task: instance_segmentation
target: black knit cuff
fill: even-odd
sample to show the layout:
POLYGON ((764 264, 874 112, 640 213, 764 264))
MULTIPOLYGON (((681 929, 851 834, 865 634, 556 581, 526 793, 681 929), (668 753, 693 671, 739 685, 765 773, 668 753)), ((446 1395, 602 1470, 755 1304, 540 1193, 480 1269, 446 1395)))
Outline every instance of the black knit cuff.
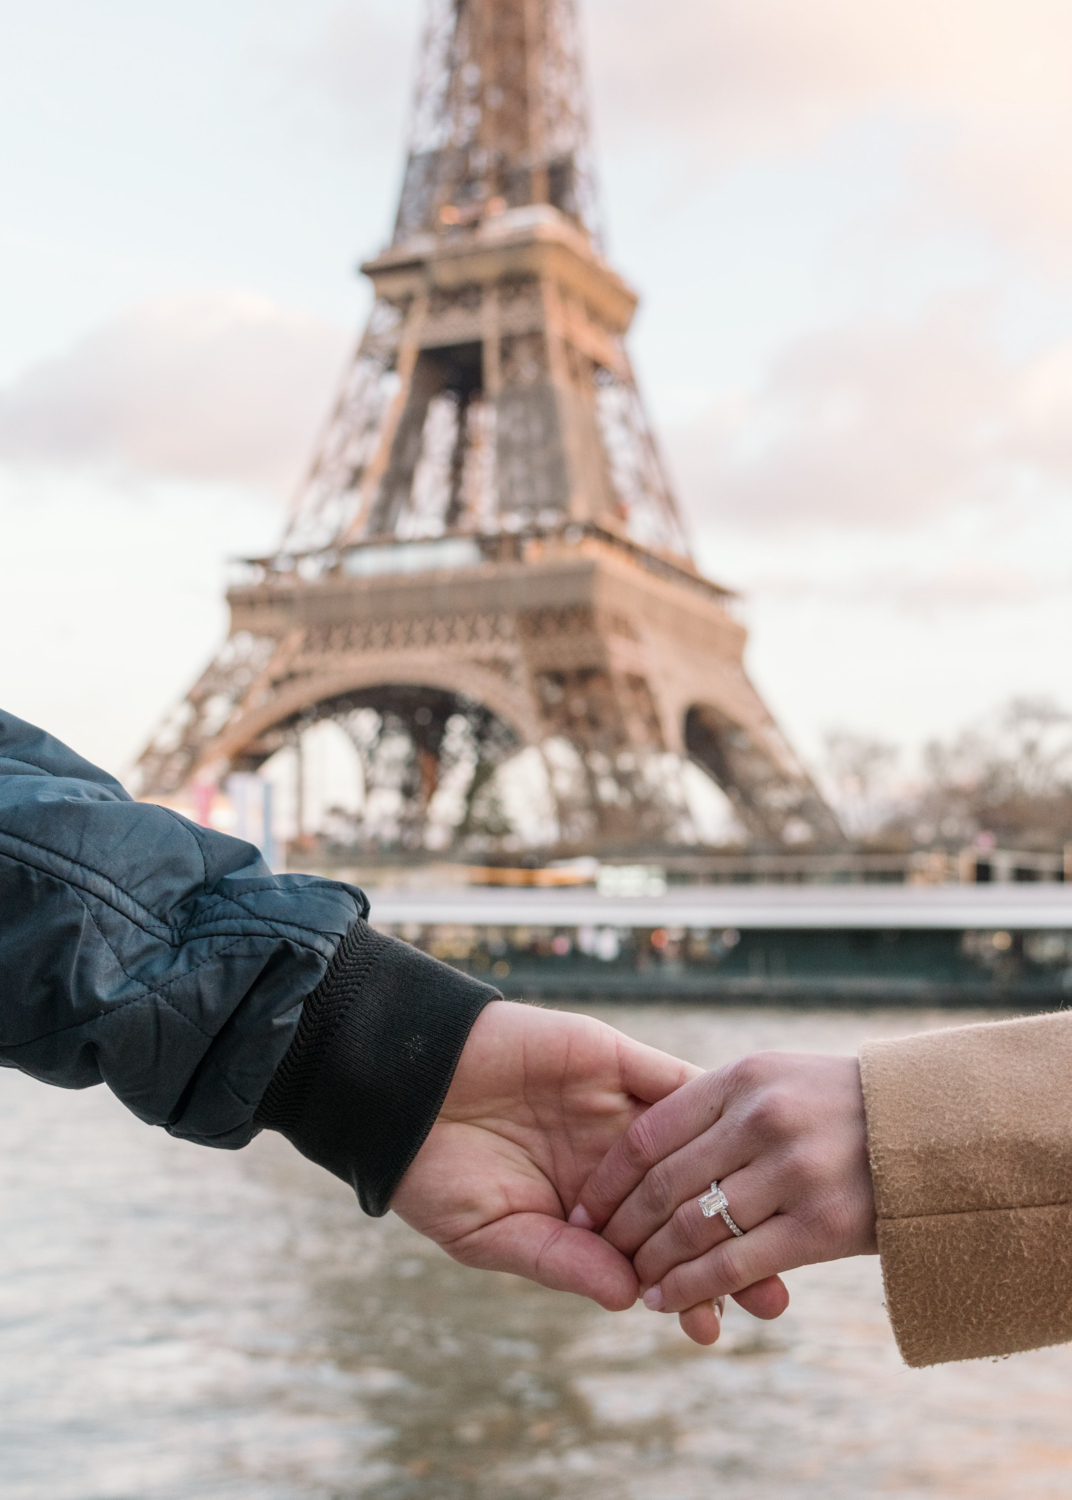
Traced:
POLYGON ((501 998, 497 991, 395 939, 385 937, 359 919, 344 937, 320 984, 306 1000, 297 1032, 257 1111, 255 1124, 281 1132, 305 1155, 352 1185, 366 1214, 385 1215, 394 1192, 437 1118, 471 1027, 488 1001, 501 998))

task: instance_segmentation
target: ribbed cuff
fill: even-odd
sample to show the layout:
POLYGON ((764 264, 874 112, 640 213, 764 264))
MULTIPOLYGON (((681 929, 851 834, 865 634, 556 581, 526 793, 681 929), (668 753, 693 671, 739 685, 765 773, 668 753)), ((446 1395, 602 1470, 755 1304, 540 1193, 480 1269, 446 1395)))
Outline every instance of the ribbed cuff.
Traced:
POLYGON ((306 1000, 297 1032, 257 1111, 255 1124, 283 1133, 301 1153, 352 1185, 366 1214, 381 1216, 387 1212, 393 1193, 426 1138, 439 1113, 470 1030, 485 1004, 501 997, 497 991, 395 939, 385 937, 359 919, 344 937, 320 984, 306 1000))

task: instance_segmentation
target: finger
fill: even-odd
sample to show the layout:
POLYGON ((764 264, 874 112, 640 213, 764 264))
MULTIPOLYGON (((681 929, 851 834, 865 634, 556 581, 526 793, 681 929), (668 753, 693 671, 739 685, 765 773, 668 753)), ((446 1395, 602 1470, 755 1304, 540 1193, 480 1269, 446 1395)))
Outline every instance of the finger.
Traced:
POLYGON ((742 1308, 753 1316, 765 1320, 772 1320, 780 1316, 788 1307, 790 1299, 788 1290, 780 1276, 769 1276, 734 1294, 734 1299, 742 1308))
POLYGON ((680 1326, 691 1340, 702 1345, 713 1345, 720 1336, 722 1314, 724 1303, 722 1298, 714 1301, 702 1303, 681 1313, 679 1317, 680 1326))
POLYGON ((707 1074, 696 1077, 656 1103, 634 1121, 591 1175, 582 1189, 571 1222, 602 1229, 622 1203, 656 1164, 684 1147, 709 1128, 722 1112, 723 1094, 719 1074, 707 1074))
POLYGON ((445 1246, 453 1257, 472 1267, 511 1272, 550 1288, 584 1295, 610 1311, 625 1310, 635 1303, 639 1288, 631 1263, 598 1235, 566 1225, 562 1220, 544 1214, 528 1212, 508 1215, 445 1246))
POLYGON ((679 1312, 716 1296, 734 1295, 776 1273, 806 1263, 807 1249, 800 1227, 789 1215, 777 1214, 739 1239, 731 1238, 697 1259, 676 1267, 654 1288, 645 1293, 645 1304, 660 1311, 679 1312))
MULTIPOLYGON (((720 1214, 705 1218, 698 1197, 690 1196, 680 1204, 668 1221, 649 1238, 631 1257, 642 1288, 656 1284, 677 1265, 695 1260, 731 1236, 732 1232, 720 1214)), ((758 1166, 750 1166, 723 1179, 720 1184, 730 1206, 729 1212, 735 1223, 747 1232, 771 1217, 781 1206, 778 1189, 769 1172, 758 1166)), ((618 1235, 611 1234, 619 1215, 603 1234, 618 1249, 628 1255, 630 1245, 618 1235)))
POLYGON ((618 1055, 621 1081, 626 1092, 648 1104, 654 1104, 703 1074, 703 1069, 622 1035, 620 1035, 618 1055))
MULTIPOLYGON (((697 1199, 709 1190, 716 1179, 728 1184, 749 1161, 749 1148, 738 1125, 728 1118, 719 1119, 710 1129, 652 1167, 614 1214, 601 1233, 621 1252, 632 1257, 665 1226, 669 1225, 685 1204, 692 1204, 697 1219, 711 1227, 706 1238, 686 1255, 678 1255, 676 1259, 691 1258, 718 1241, 713 1227, 725 1223, 718 1216, 704 1222, 697 1199)), ((752 1213, 751 1224, 759 1223, 779 1206, 776 1202, 752 1213)))

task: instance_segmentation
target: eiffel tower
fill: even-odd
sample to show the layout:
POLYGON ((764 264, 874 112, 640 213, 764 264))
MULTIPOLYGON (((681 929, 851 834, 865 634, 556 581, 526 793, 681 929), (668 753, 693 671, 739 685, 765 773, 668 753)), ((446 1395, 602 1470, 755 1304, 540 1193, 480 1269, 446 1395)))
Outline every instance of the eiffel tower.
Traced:
POLYGON ((249 562, 245 579, 229 590, 229 640, 139 760, 139 794, 163 799, 236 770, 254 770, 325 718, 344 729, 361 759, 367 806, 393 792, 394 821, 383 836, 413 850, 435 843, 487 848, 510 832, 495 785, 502 767, 525 750, 540 763, 555 825, 540 841, 562 848, 660 847, 690 836, 678 772, 691 760, 722 788, 754 844, 841 841, 839 827, 774 723, 742 666, 746 632, 733 616, 731 593, 698 572, 639 397, 625 342, 638 299, 601 254, 573 0, 429 0, 411 139, 392 243, 361 270, 372 280, 376 303, 277 554, 249 562))

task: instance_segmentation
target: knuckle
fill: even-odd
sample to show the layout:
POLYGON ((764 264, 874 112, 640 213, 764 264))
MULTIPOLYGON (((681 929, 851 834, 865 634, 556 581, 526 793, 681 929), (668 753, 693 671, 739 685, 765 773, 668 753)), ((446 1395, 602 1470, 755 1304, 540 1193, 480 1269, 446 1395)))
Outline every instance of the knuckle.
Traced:
POLYGON ((642 1175, 648 1171, 658 1159, 654 1130, 648 1119, 648 1115, 644 1114, 638 1117, 629 1127, 621 1138, 619 1148, 623 1160, 628 1168, 635 1173, 642 1175))
POLYGON ((777 1142, 793 1136, 798 1121, 795 1103, 789 1091, 777 1085, 769 1084, 757 1090, 747 1109, 747 1123, 751 1131, 766 1143, 777 1142))
POLYGON ((641 1285, 653 1285, 660 1281, 662 1272, 667 1268, 668 1257, 649 1243, 641 1248, 633 1258, 634 1269, 641 1285))
POLYGON ((756 1083, 756 1059, 754 1055, 749 1055, 726 1066, 721 1073, 727 1094, 731 1098, 749 1095, 756 1083))
POLYGON ((664 1222, 674 1211, 677 1206, 677 1199, 673 1185, 671 1169, 664 1163, 659 1163, 647 1173, 640 1191, 641 1205, 645 1212, 659 1218, 660 1222, 664 1222))
POLYGON ((713 1251, 702 1259, 680 1264, 664 1276, 661 1284, 668 1307, 687 1308, 720 1294, 727 1290, 721 1264, 713 1251))
POLYGON ((736 1092, 749 1092, 764 1085, 770 1078, 772 1070, 772 1059, 775 1054, 760 1052, 756 1052, 739 1059, 725 1069, 727 1080, 736 1092))
POLYGON ((813 1196, 817 1188, 826 1182, 827 1174, 827 1164, 810 1144, 799 1139, 788 1139, 782 1149, 779 1174, 792 1186, 796 1197, 803 1191, 808 1197, 813 1196))
POLYGON ((710 1279, 716 1283, 721 1294, 736 1291, 748 1282, 743 1270, 742 1261, 744 1253, 735 1239, 731 1239, 718 1247, 713 1254, 712 1270, 714 1274, 710 1279))
POLYGON ((671 1227, 675 1241, 690 1255, 698 1254, 710 1248, 711 1227, 700 1215, 691 1201, 678 1207, 673 1216, 671 1227))

